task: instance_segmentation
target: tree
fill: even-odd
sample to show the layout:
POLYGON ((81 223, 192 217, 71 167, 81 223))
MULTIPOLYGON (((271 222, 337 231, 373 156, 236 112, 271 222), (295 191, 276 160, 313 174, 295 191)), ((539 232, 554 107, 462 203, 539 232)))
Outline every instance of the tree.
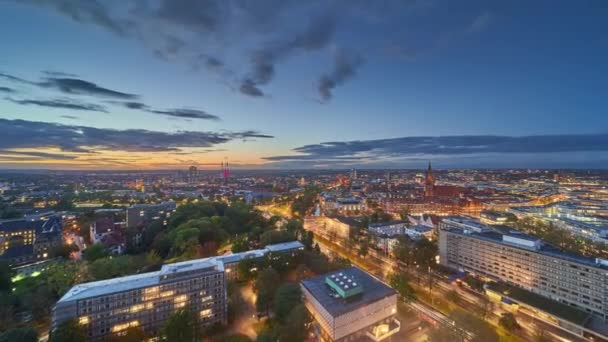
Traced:
POLYGON ((76 244, 62 244, 58 246, 57 246, 52 249, 51 254, 54 257, 61 257, 68 260, 72 252, 74 252, 78 251, 78 248, 76 244))
POLYGON ((405 264, 407 268, 414 262, 413 249, 411 243, 409 239, 405 237, 399 237, 397 245, 393 252, 395 258, 405 264))
POLYGON ((81 283, 91 280, 85 264, 81 262, 71 261, 66 262, 57 262, 50 265, 44 275, 46 278, 46 283, 53 292, 57 298, 63 296, 74 284, 81 283))
POLYGON ((49 342, 82 342, 86 341, 86 333, 84 327, 79 324, 76 320, 69 320, 60 324, 55 330, 51 332, 49 342))
POLYGON ((511 313, 509 312, 504 312, 506 313, 502 313, 500 318, 498 322, 500 326, 511 332, 518 329, 520 326, 517 321, 515 316, 511 313))
POLYGON ((488 323, 472 314, 465 311, 461 309, 456 309, 450 314, 450 318, 454 320, 455 326, 475 336, 474 340, 478 341, 491 342, 498 341, 499 339, 498 335, 492 327, 488 323))
POLYGON ((460 296, 456 290, 451 290, 446 293, 446 298, 452 302, 454 303, 458 303, 460 300, 460 296))
POLYGON ((254 285, 254 289, 257 293, 256 308, 259 312, 267 312, 271 304, 274 297, 276 291, 280 283, 280 277, 278 273, 272 268, 267 268, 259 272, 254 285))
POLYGON ((83 256, 87 261, 92 262, 98 259, 104 258, 104 257, 108 256, 108 253, 106 249, 103 245, 99 243, 96 243, 86 248, 83 252, 83 256))
POLYGON ((369 251, 369 240, 367 239, 363 239, 360 243, 358 254, 360 256, 364 258, 368 255, 369 251))
POLYGON ((314 246, 314 251, 317 253, 321 253, 321 251, 320 247, 318 243, 315 243, 314 246))
POLYGON ((304 341, 307 335, 307 327, 311 320, 309 313, 304 304, 299 304, 291 310, 285 320, 285 325, 280 329, 279 342, 304 341))
POLYGON ((484 288, 483 289, 484 282, 478 278, 474 276, 468 275, 466 275, 463 280, 470 288, 479 292, 482 292, 484 288))
POLYGON ((15 341, 26 342, 38 342, 38 334, 36 330, 30 327, 23 327, 21 328, 17 328, 8 330, 0 334, 0 342, 11 342, 15 341))
POLYGON ((0 292, 7 292, 11 290, 12 283, 11 279, 12 279, 13 272, 10 266, 7 262, 3 261, 0 261, 0 292))
POLYGON ((286 230, 271 230, 263 233, 260 237, 260 244, 263 246, 291 241, 294 240, 294 235, 290 232, 286 230))
POLYGON ((302 293, 299 285, 292 283, 287 283, 278 288, 275 295, 273 303, 273 310, 276 318, 282 323, 284 323, 290 311, 297 305, 301 303, 302 299, 302 293))
POLYGON ((247 237, 245 236, 239 238, 232 242, 232 246, 231 249, 232 253, 237 253, 244 252, 249 250, 249 242, 247 237))
POLYGON ((236 334, 234 335, 230 335, 222 338, 217 342, 253 342, 253 340, 246 335, 242 334, 236 334))
POLYGON ((534 342, 552 342, 553 340, 549 334, 548 333, 546 329, 543 329, 540 325, 536 324, 534 326, 533 338, 534 342))
POLYGON ((390 286, 394 288, 397 291, 404 301, 409 302, 415 299, 416 295, 414 290, 409 283, 409 278, 406 274, 402 273, 394 273, 389 277, 389 282, 390 286))
POLYGON ((200 340, 199 335, 199 325, 195 313, 188 308, 184 308, 175 312, 168 318, 163 327, 161 333, 164 338, 168 341, 197 342, 200 340))
POLYGON ((301 241, 305 247, 306 250, 312 250, 314 241, 314 235, 312 231, 304 231, 302 234, 301 241))
POLYGON ((425 238, 423 238, 416 241, 415 244, 414 261, 415 259, 416 264, 425 269, 430 266, 434 267, 436 263, 435 258, 438 252, 437 245, 430 241, 425 238))

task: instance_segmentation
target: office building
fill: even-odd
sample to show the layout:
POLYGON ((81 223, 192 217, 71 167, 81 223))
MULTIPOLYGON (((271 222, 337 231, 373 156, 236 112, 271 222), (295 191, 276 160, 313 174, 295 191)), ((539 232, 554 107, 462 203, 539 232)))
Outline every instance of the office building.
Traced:
POLYGON ((158 334, 168 317, 176 311, 186 306, 197 313, 202 328, 218 323, 222 324, 226 323, 227 311, 226 285, 228 280, 236 276, 239 261, 251 258, 260 258, 273 253, 293 252, 304 248, 300 242, 294 241, 275 245, 270 245, 263 249, 224 256, 213 257, 163 265, 160 271, 153 272, 75 285, 58 301, 53 310, 52 329, 57 328, 62 322, 73 319, 85 326, 88 340, 101 341, 112 335, 119 335, 131 327, 138 327, 152 335, 158 334))
POLYGON ((439 225, 439 248, 441 264, 450 268, 473 273, 494 280, 503 282, 573 307, 603 319, 608 318, 608 260, 589 258, 574 254, 562 252, 537 238, 507 229, 491 228, 469 218, 445 218, 439 225))
POLYGON ((320 341, 382 341, 396 333, 400 330, 400 322, 396 319, 397 305, 397 295, 396 291, 371 275, 356 267, 351 267, 342 270, 310 278, 302 281, 301 286, 305 299, 305 304, 315 321, 318 329, 320 341))

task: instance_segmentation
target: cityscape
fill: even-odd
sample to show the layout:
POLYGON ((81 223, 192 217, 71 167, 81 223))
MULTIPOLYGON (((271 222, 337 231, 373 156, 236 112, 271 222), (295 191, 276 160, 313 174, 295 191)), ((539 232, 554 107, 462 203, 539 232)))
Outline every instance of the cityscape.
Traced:
POLYGON ((0 342, 125 342, 148 341, 209 342, 431 342, 608 341, 608 117, 605 113, 608 66, 608 6, 602 1, 513 2, 420 0, 413 1, 79 0, 0 0, 0 130, 0 342))

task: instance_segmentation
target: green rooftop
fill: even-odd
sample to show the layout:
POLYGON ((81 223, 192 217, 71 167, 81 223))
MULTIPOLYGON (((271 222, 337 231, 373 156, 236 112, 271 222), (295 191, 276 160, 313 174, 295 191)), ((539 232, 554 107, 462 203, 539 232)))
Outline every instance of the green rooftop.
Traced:
POLYGON ((489 283, 487 286, 488 290, 501 294, 515 301, 521 302, 525 304, 575 324, 582 326, 586 323, 590 314, 571 306, 547 298, 542 296, 520 288, 503 283, 489 283))
POLYGON ((329 275, 325 278, 325 283, 333 289, 343 298, 349 298, 363 292, 363 288, 362 287, 353 276, 350 275, 345 272, 338 272, 333 274, 329 275))

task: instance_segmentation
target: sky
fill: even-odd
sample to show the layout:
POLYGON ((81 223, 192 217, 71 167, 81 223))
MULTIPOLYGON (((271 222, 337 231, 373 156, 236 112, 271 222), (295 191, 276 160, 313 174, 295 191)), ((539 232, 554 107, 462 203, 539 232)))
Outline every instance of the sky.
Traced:
POLYGON ((71 169, 183 169, 191 165, 216 170, 224 159, 237 168, 423 168, 430 159, 435 167, 524 168, 608 168, 608 116, 605 109, 608 98, 608 4, 604 1, 567 1, 315 0, 307 1, 285 0, 0 0, 0 168, 71 169))

